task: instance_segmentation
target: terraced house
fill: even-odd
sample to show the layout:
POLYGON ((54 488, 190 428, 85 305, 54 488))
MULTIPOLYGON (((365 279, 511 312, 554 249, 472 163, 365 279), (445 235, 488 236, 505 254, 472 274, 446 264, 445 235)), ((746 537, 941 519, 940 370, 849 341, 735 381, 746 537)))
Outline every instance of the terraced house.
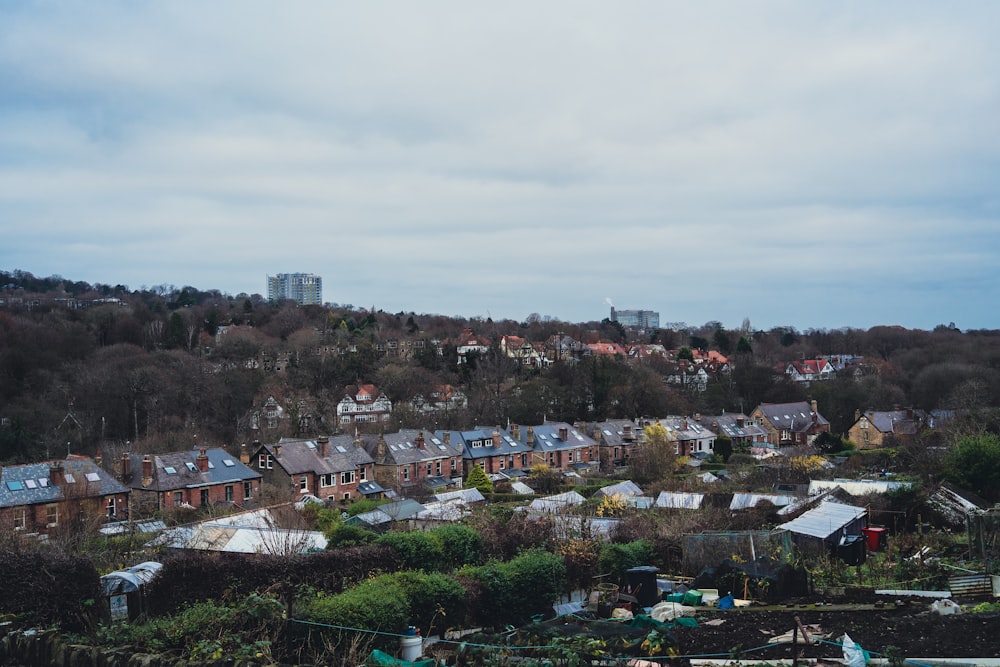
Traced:
POLYGON ((77 526, 82 522, 102 522, 106 520, 126 518, 128 513, 128 488, 103 469, 91 458, 79 456, 70 456, 64 459, 32 464, 0 467, 0 528, 22 534, 50 535, 61 529, 77 526))

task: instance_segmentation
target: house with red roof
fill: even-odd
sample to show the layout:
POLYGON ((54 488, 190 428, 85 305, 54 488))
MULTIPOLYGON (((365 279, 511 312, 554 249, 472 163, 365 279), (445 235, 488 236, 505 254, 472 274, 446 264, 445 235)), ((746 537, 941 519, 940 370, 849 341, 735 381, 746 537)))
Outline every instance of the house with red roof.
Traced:
POLYGON ((799 360, 790 362, 785 366, 784 373, 793 381, 807 384, 813 381, 823 381, 831 379, 836 376, 836 370, 830 362, 824 359, 812 359, 808 360, 799 360))
POLYGON ((392 402, 372 384, 360 384, 345 386, 343 398, 338 402, 337 409, 338 422, 343 426, 355 424, 386 422, 390 419, 392 408, 392 402))

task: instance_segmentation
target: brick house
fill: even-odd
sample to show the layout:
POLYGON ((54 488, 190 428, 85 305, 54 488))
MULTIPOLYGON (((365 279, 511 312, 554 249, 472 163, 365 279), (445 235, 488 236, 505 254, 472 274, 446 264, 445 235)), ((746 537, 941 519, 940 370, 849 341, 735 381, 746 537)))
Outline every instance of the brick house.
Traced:
POLYGON ((431 433, 425 436, 422 430, 405 429, 395 433, 380 434, 374 441, 369 438, 365 440, 365 447, 374 460, 375 479, 383 488, 395 490, 406 495, 420 494, 429 489, 434 490, 461 484, 463 469, 463 453, 461 444, 453 441, 449 432, 442 432, 441 436, 431 433))
POLYGON ((707 427, 719 436, 726 436, 731 440, 734 448, 741 447, 749 448, 762 446, 766 446, 768 441, 768 431, 751 418, 741 413, 730 413, 719 415, 695 415, 695 421, 707 427))
POLYGON ((609 470, 627 465, 628 461, 635 449, 644 440, 644 431, 642 427, 630 420, 608 420, 583 427, 598 445, 601 468, 609 470))
POLYGON ((262 445, 258 442, 248 457, 248 465, 262 476, 263 482, 282 488, 292 488, 300 495, 309 494, 327 501, 355 499, 364 496, 377 496, 381 494, 382 488, 374 483, 373 459, 361 445, 360 441, 348 436, 338 436, 331 439, 325 435, 314 439, 281 438, 278 443, 262 445))
POLYGON ((192 450, 157 455, 124 453, 121 464, 122 482, 131 488, 132 504, 142 516, 155 511, 179 507, 198 508, 214 505, 244 505, 259 494, 261 475, 223 449, 202 447, 192 450))
POLYGON ((538 426, 528 426, 525 435, 525 444, 532 448, 534 463, 543 463, 555 470, 585 472, 599 468, 599 450, 597 442, 592 438, 572 425, 564 422, 546 422, 538 426))
POLYGON ((71 456, 66 459, 30 464, 0 467, 0 529, 26 534, 49 534, 81 518, 101 521, 127 518, 129 490, 89 457, 71 456))
POLYGON ((764 403, 756 407, 750 416, 754 420, 768 432, 767 442, 773 446, 799 446, 811 444, 820 432, 830 432, 830 423, 818 413, 816 400, 810 402, 776 403, 764 403))
POLYGON ((470 430, 454 432, 450 437, 462 447, 463 476, 467 475, 476 466, 482 468, 488 475, 521 476, 514 472, 529 470, 534 461, 532 447, 521 440, 521 431, 519 426, 515 424, 506 431, 499 426, 493 428, 479 427, 470 430))

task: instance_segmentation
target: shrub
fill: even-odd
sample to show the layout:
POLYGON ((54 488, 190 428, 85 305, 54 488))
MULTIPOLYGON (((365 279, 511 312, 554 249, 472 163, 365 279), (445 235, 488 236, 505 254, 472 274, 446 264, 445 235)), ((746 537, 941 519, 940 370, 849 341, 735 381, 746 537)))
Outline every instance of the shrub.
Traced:
POLYGON ((0 607, 0 614, 20 614, 27 623, 43 625, 55 623, 71 630, 85 629, 91 622, 91 614, 101 596, 100 579, 98 572, 89 560, 59 552, 7 550, 0 552, 0 607))
POLYGON ((533 549, 505 563, 493 562, 483 566, 463 568, 458 575, 473 581, 471 589, 480 591, 480 597, 473 611, 476 620, 486 626, 498 627, 507 624, 520 625, 529 621, 533 615, 541 614, 548 616, 551 612, 551 606, 564 589, 566 570, 561 556, 538 549, 533 549))
POLYGON ((422 629, 424 636, 430 635, 433 630, 461 624, 465 616, 466 589, 456 579, 440 573, 425 573, 410 571, 386 575, 375 580, 386 579, 401 589, 409 601, 409 623, 422 629))
POLYGON ((377 543, 389 547, 395 551, 404 569, 421 570, 429 572, 440 570, 444 560, 444 556, 440 541, 428 532, 417 531, 409 532, 391 532, 379 537, 377 543))
POLYGON ((623 586, 626 582, 626 571, 634 567, 649 565, 654 559, 653 544, 647 540, 639 540, 624 544, 607 543, 602 545, 598 557, 597 568, 600 575, 609 575, 609 580, 617 582, 623 586))
POLYGON ((327 549, 337 549, 345 547, 366 545, 377 541, 379 536, 375 533, 362 527, 348 524, 337 524, 327 535, 327 549))
MULTIPOLYGON (((323 633, 330 644, 341 645, 354 641, 358 631, 382 632, 400 634, 409 626, 409 602, 402 588, 384 576, 366 581, 337 595, 322 594, 307 601, 300 610, 303 620, 333 626, 323 633)), ((372 634, 374 646, 390 650, 397 642, 396 638, 372 634)))
POLYGON ((479 564, 482 560, 483 540, 479 533, 468 526, 453 524, 439 527, 430 532, 439 541, 442 554, 443 566, 446 571, 450 571, 465 565, 479 564))

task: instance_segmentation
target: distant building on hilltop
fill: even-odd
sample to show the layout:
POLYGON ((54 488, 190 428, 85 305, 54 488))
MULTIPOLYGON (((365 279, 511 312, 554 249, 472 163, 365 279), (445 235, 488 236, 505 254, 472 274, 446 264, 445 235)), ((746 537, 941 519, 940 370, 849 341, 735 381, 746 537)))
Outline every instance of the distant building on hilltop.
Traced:
POLYGON ((618 310, 612 305, 610 313, 610 321, 619 323, 625 327, 632 327, 644 329, 659 329, 659 313, 654 311, 646 310, 618 310))
POLYGON ((322 277, 315 274, 309 273, 292 273, 288 274, 278 274, 274 276, 267 276, 267 293, 269 301, 277 301, 283 299, 291 299, 302 305, 319 305, 323 304, 322 295, 322 277))

